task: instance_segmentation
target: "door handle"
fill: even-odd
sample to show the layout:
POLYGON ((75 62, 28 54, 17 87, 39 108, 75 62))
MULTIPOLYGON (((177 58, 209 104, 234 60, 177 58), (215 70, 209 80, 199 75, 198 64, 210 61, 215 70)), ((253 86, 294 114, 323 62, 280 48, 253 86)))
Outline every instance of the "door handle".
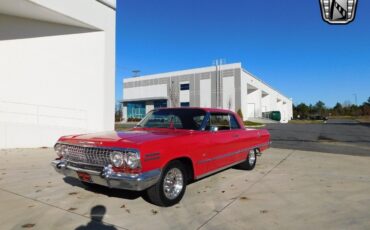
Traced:
POLYGON ((240 136, 237 134, 233 134, 232 137, 237 138, 240 136))

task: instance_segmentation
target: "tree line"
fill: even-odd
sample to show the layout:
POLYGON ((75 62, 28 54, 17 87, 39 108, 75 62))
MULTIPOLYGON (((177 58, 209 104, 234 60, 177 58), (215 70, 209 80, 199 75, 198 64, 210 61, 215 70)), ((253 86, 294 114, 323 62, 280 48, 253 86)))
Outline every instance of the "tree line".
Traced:
POLYGON ((326 106, 325 103, 320 100, 315 104, 306 105, 305 103, 301 103, 297 105, 293 105, 293 115, 295 119, 309 119, 316 116, 328 117, 329 116, 366 116, 370 115, 370 96, 368 100, 361 105, 355 105, 348 102, 341 103, 337 102, 335 106, 331 108, 326 106))

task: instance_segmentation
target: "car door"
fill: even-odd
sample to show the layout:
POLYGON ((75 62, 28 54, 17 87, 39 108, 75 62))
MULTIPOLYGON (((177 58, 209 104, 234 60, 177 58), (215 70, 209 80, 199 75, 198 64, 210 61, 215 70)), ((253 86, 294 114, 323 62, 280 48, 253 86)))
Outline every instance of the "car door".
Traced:
POLYGON ((230 119, 228 113, 210 113, 209 120, 206 129, 210 134, 210 140, 211 146, 208 152, 208 171, 215 171, 222 167, 232 164, 234 160, 233 154, 234 155, 238 148, 237 144, 238 140, 238 136, 230 127, 230 119))
POLYGON ((248 148, 253 140, 250 138, 254 137, 248 134, 251 134, 247 132, 246 131, 243 125, 242 127, 237 120, 234 114, 229 114, 230 118, 230 127, 232 131, 232 136, 234 137, 233 144, 233 150, 235 153, 232 157, 232 159, 233 163, 242 161, 246 159, 247 157, 248 152, 248 148))

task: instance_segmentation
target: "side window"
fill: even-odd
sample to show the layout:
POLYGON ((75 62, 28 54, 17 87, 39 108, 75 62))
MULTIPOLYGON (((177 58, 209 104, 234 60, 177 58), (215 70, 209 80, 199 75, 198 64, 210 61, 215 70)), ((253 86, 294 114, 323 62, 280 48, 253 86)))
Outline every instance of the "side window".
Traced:
POLYGON ((231 129, 240 129, 240 125, 239 124, 234 116, 234 115, 231 114, 229 115, 230 119, 230 123, 231 129))
POLYGON ((209 124, 207 124, 207 130, 209 130, 211 126, 215 126, 218 127, 218 130, 230 130, 229 117, 229 115, 227 114, 223 114, 211 113, 210 117, 209 124))
POLYGON ((168 119, 171 117, 159 114, 155 114, 147 121, 146 126, 146 127, 153 128, 166 128, 170 127, 168 125, 170 120, 168 119))
POLYGON ((178 116, 174 115, 172 115, 171 121, 173 122, 174 128, 178 129, 182 129, 183 127, 182 121, 181 120, 178 116))
POLYGON ((202 123, 204 119, 204 115, 199 115, 201 116, 195 116, 193 117, 193 121, 195 124, 197 128, 201 127, 202 123))

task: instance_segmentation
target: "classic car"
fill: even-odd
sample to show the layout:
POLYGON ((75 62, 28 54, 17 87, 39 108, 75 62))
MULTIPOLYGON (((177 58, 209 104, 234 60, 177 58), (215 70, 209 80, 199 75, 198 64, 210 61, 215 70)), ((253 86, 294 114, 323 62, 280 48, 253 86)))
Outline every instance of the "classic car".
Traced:
POLYGON ((58 157, 52 163, 56 171, 68 177, 73 177, 78 179, 88 187, 96 184, 112 188, 141 191, 145 190, 149 201, 160 206, 171 206, 179 202, 185 193, 186 185, 190 182, 215 173, 221 170, 235 166, 247 170, 251 170, 255 167, 258 156, 270 146, 270 134, 264 129, 257 130, 245 128, 241 119, 237 114, 229 110, 201 108, 162 108, 152 110, 133 128, 129 131, 100 133, 65 136, 60 138, 54 147, 58 157))

